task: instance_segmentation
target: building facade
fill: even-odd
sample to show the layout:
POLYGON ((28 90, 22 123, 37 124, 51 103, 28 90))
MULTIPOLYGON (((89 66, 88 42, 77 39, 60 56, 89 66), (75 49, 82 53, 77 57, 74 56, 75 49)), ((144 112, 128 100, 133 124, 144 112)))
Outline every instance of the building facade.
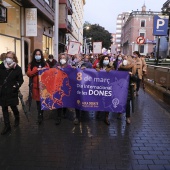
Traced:
MULTIPOLYGON (((170 29, 170 0, 168 0, 163 4, 162 9, 163 16, 164 15, 168 15, 169 17, 169 27, 170 29)), ((168 36, 167 41, 168 39, 168 45, 167 56, 170 57, 170 30, 169 28, 168 31, 168 36)))
MULTIPOLYGON (((3 53, 9 51, 14 51, 17 55, 19 62, 19 64, 22 68, 23 74, 25 74, 25 70, 28 64, 31 60, 31 56, 33 52, 36 48, 42 49, 45 59, 47 59, 49 54, 53 54, 54 35, 55 5, 55 0, 0 0, 0 9, 2 5, 6 10, 6 22, 3 18, 2 10, 0 10, 0 53, 3 53)), ((83 7, 85 3, 85 0, 59 0, 59 14, 58 18, 59 22, 58 29, 58 53, 66 51, 67 41, 70 40, 78 40, 79 36, 77 32, 78 28, 82 27, 83 23, 83 7), (75 17, 78 17, 78 22, 75 17), (69 40, 69 36, 71 37, 69 40)), ((82 35, 82 31, 79 29, 80 35, 82 35)))
POLYGON ((121 41, 122 27, 124 24, 124 23, 127 19, 130 13, 128 12, 123 12, 123 13, 118 15, 117 17, 116 26, 116 41, 115 45, 116 43, 117 52, 120 52, 121 50, 121 41))
POLYGON ((81 43, 82 45, 83 43, 83 26, 84 10, 85 0, 72 0, 72 7, 73 11, 74 11, 72 16, 68 16, 69 22, 73 23, 72 24, 72 31, 71 33, 67 33, 66 37, 67 37, 66 45, 67 44, 68 46, 68 42, 71 41, 77 41, 81 43))
POLYGON ((153 35, 153 19, 154 15, 162 14, 160 12, 156 12, 149 10, 150 11, 146 11, 146 7, 144 4, 141 11, 132 11, 122 27, 121 42, 121 48, 123 53, 126 54, 132 55, 133 51, 139 51, 142 55, 146 55, 154 51, 156 44, 156 39, 153 35), (143 44, 138 44, 137 39, 139 36, 144 38, 144 40, 145 40, 143 44))

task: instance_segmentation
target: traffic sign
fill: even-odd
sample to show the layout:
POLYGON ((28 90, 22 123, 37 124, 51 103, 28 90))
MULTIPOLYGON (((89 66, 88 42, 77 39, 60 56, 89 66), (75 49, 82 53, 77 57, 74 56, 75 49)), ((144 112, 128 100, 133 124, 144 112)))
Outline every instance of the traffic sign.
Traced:
POLYGON ((153 29, 153 35, 156 36, 165 36, 167 35, 168 25, 169 20, 169 16, 162 16, 156 15, 154 16, 153 29))
POLYGON ((139 36, 139 38, 138 36, 136 40, 137 44, 144 44, 145 42, 145 38, 141 36, 139 36))

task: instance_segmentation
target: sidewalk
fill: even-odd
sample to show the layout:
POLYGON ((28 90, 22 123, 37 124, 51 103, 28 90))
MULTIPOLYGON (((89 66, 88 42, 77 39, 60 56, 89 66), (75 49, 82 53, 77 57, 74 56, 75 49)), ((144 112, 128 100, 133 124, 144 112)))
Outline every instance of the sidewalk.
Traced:
MULTIPOLYGON (((122 120, 116 120, 116 114, 112 113, 110 115, 110 126, 105 125, 102 117, 98 121, 94 112, 82 114, 82 122, 78 125, 73 125, 73 112, 67 112, 67 118, 62 120, 61 124, 58 126, 55 125, 55 113, 47 111, 45 113, 45 119, 42 125, 38 126, 36 122, 37 115, 35 102, 33 102, 31 112, 29 117, 30 121, 28 122, 20 106, 19 107, 21 115, 21 124, 17 129, 12 128, 12 134, 5 136, 0 136, 0 169, 5 170, 170 170, 170 109, 163 103, 157 101, 147 93, 140 90, 140 94, 135 100, 135 112, 132 116, 131 121, 131 125, 126 125, 124 114, 122 120)), ((28 79, 24 75, 25 82, 21 89, 25 99, 27 99, 28 91, 28 79)), ((0 121, 0 131, 3 127, 3 125, 0 121)), ((11 123, 13 123, 13 116, 11 113, 11 123)))

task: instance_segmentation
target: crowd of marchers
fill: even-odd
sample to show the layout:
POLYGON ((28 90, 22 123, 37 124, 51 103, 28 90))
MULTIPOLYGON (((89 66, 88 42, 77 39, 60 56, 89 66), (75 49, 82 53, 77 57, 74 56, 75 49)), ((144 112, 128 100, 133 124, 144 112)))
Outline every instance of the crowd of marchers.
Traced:
MULTIPOLYGON (((37 111, 37 122, 39 126, 43 121, 43 110, 41 110, 40 95, 39 82, 38 71, 44 68, 57 68, 61 69, 66 68, 94 69, 99 72, 102 70, 108 72, 116 70, 119 71, 128 71, 130 76, 127 101, 126 108, 126 123, 129 124, 131 123, 130 115, 131 117, 131 110, 132 105, 131 103, 134 97, 139 95, 140 85, 145 75, 147 70, 145 61, 144 57, 140 55, 139 51, 134 51, 132 56, 120 53, 116 54, 109 53, 111 54, 76 54, 71 56, 66 53, 59 54, 57 61, 53 55, 49 55, 47 61, 43 56, 42 49, 35 49, 32 55, 32 59, 27 68, 26 74, 32 82, 31 91, 31 98, 36 101, 37 111)), ((9 52, 1 54, 0 59, 0 105, 2 108, 4 123, 4 127, 0 135, 5 135, 11 131, 11 126, 8 107, 10 107, 13 113, 15 118, 14 123, 14 127, 18 127, 20 123, 20 114, 17 105, 19 105, 18 92, 24 81, 22 72, 21 68, 18 64, 18 60, 16 54, 10 50, 9 52)), ((57 117, 55 124, 59 125, 61 122, 62 113, 65 118, 66 116, 67 108, 60 108, 55 110, 57 117)), ((81 113, 84 113, 84 111, 78 109, 74 109, 76 114, 74 120, 75 125, 79 124, 81 116, 81 113)), ((105 124, 110 125, 109 116, 109 112, 102 112, 105 116, 104 120, 105 124)), ((123 113, 117 113, 117 118, 121 119, 123 113)), ((96 118, 99 118, 101 113, 99 110, 96 114, 96 118)))

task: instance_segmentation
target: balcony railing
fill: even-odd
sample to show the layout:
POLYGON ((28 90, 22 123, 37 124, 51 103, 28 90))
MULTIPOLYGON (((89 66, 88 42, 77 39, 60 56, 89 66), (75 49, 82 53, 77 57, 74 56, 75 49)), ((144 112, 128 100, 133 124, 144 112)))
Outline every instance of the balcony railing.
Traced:
POLYGON ((67 28, 69 32, 72 32, 72 25, 67 19, 67 28))
POLYGON ((69 0, 66 1, 68 1, 67 6, 68 10, 68 14, 71 15, 73 14, 72 5, 69 0))
POLYGON ((59 0, 59 3, 62 4, 66 4, 66 7, 68 11, 68 15, 72 15, 73 14, 72 5, 69 0, 59 0))
POLYGON ((161 14, 161 12, 151 11, 132 11, 130 14, 130 16, 139 15, 156 15, 161 14))

